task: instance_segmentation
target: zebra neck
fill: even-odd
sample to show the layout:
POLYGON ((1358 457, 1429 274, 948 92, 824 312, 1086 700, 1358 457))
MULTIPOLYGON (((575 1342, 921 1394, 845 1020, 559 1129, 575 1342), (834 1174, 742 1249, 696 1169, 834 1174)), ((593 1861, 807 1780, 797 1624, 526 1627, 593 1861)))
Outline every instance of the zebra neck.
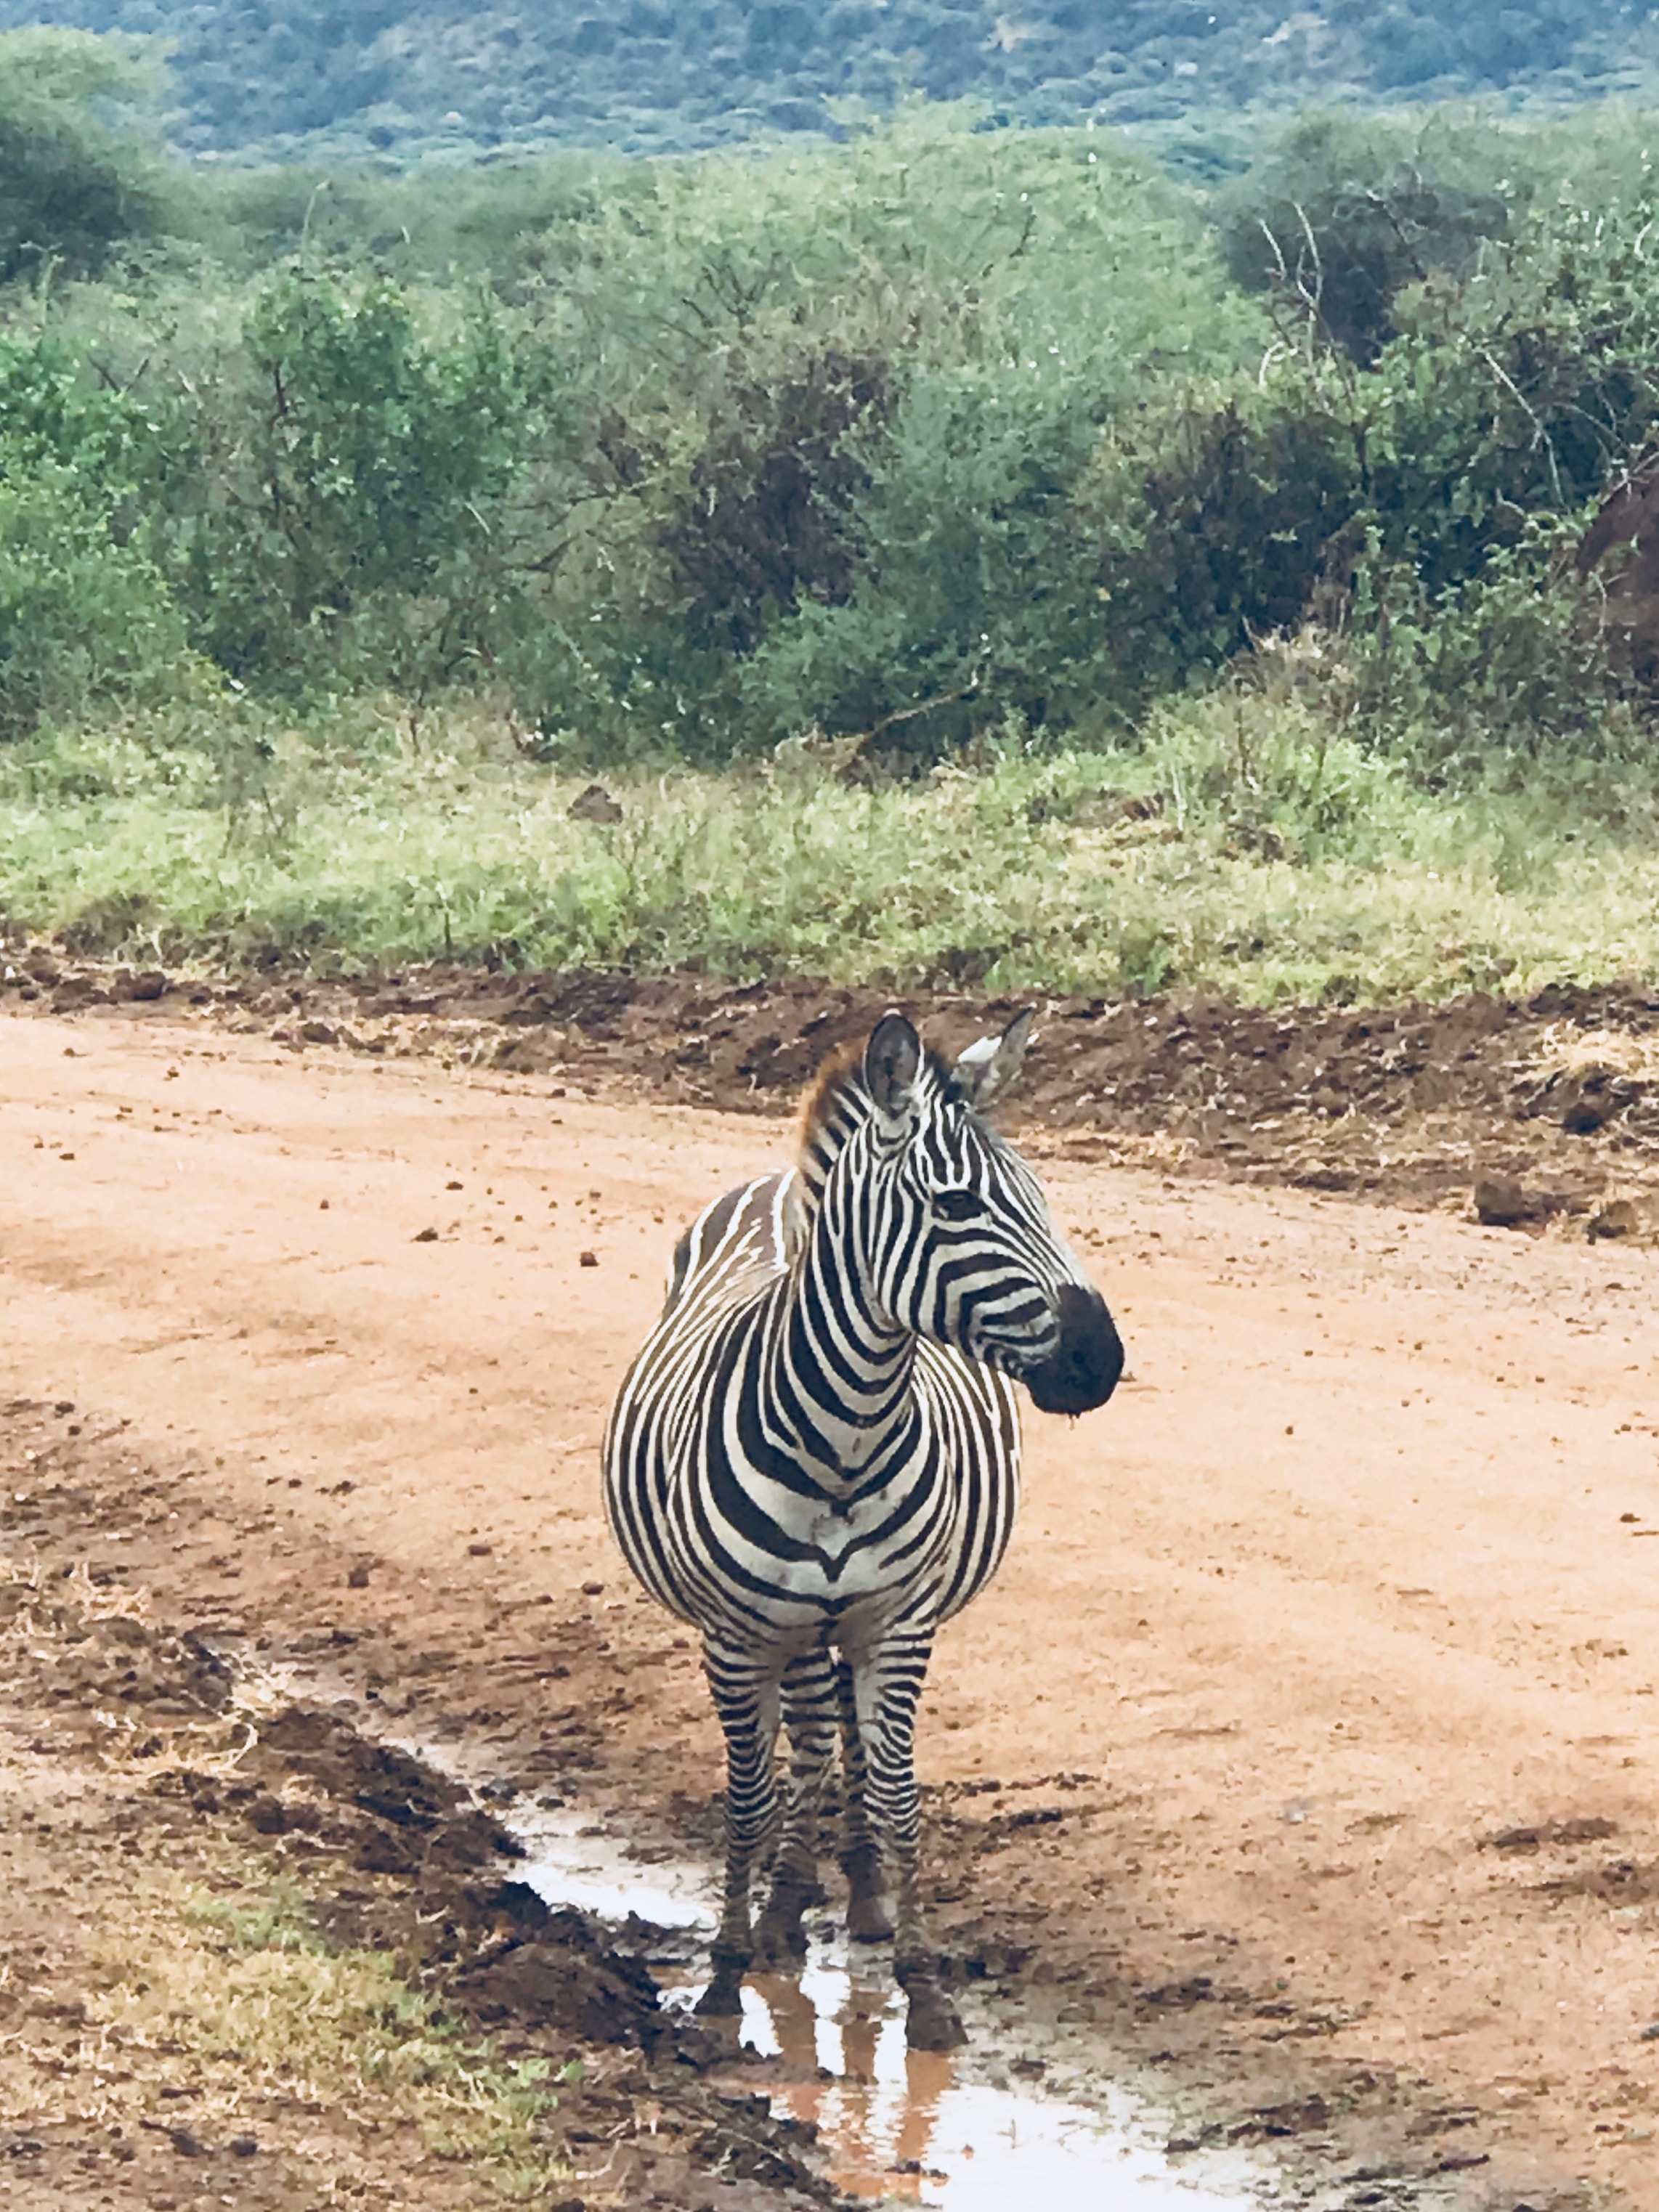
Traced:
POLYGON ((869 1277, 842 1204, 835 1194, 820 1206, 788 1280, 768 1367, 768 1423, 781 1443, 830 1484, 863 1485, 879 1474, 912 1430, 918 1411, 912 1389, 918 1340, 882 1312, 868 1287, 869 1277))

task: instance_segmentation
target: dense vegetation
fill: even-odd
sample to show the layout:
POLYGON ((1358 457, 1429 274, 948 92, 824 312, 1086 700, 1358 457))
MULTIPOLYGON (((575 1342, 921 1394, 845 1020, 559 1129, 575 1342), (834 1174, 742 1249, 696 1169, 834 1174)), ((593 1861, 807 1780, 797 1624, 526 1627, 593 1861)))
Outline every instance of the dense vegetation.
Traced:
MULTIPOLYGON (((1166 981, 1234 968, 1254 990, 1494 978, 1572 908, 1557 872, 1589 850, 1646 854, 1653 666, 1571 554, 1608 487, 1646 468, 1659 432, 1659 191, 1639 111, 1522 123, 1467 111, 1291 120, 1238 176, 1200 193, 1103 130, 983 130, 972 114, 917 103, 831 141, 645 162, 568 152, 460 170, 189 173, 163 157, 141 54, 69 33, 0 41, 0 911, 118 945, 169 929, 242 951, 494 951, 501 956, 886 966, 944 959, 1006 980, 1166 981), (577 777, 599 769, 627 793, 624 826, 563 819, 577 777), (939 799, 964 771, 985 776, 983 802, 939 799), (1430 930, 1404 925, 1398 886, 1411 879, 1430 930), (1514 905, 1530 878, 1552 922, 1514 905)), ((1558 964, 1632 957, 1628 899, 1558 964)))
POLYGON ((1320 9, 1297 9, 1274 0, 632 0, 609 10, 585 0, 547 0, 533 9, 456 7, 452 0, 249 0, 209 7, 173 0, 0 0, 0 30, 40 21, 169 40, 181 97, 173 136, 193 151, 307 147, 331 156, 533 143, 612 143, 631 151, 690 150, 757 133, 832 128, 841 102, 885 108, 910 90, 936 100, 981 99, 1007 119, 1044 124, 1104 123, 1191 136, 1212 152, 1227 149, 1226 112, 1322 98, 1443 99, 1492 92, 1563 100, 1638 89, 1659 53, 1659 32, 1647 7, 1596 0, 1467 0, 1455 9, 1424 0, 1330 0, 1320 9))

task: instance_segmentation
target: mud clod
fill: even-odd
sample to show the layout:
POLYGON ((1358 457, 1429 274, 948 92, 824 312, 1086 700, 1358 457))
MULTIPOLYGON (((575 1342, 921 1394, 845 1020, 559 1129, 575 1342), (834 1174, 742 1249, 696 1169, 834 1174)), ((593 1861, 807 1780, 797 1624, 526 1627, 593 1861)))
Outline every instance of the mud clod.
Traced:
POLYGON ((1528 1194, 1519 1182, 1490 1178, 1476 1183, 1473 1200, 1476 1218, 1486 1226, 1516 1227, 1536 1217, 1540 1210, 1538 1200, 1528 1194))

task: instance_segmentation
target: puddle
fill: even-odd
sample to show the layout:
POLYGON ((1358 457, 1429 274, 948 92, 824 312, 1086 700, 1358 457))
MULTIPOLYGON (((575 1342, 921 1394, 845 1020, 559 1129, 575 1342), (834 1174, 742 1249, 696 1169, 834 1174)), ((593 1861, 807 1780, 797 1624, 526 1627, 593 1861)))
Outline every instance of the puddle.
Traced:
POLYGON ((617 1925, 633 1917, 659 1929, 712 1933, 717 1923, 717 1894, 711 1876, 703 1869, 668 1859, 654 1866, 627 1854, 612 1837, 593 1824, 591 1814, 538 1811, 531 1816, 510 1818, 507 1824, 525 1844, 531 1856, 515 1875, 550 1905, 568 1905, 617 1925))
MULTIPOLYGON (((775 2113, 815 2124, 825 2172, 848 2196, 875 2204, 932 2206, 946 2212, 1003 2212, 1036 2203, 1045 2212, 1264 2212, 1274 2204, 1308 2203, 1304 2193, 1277 2190, 1271 2170, 1246 2154, 1166 2152, 1171 2116, 1094 2072, 1086 2048, 1033 2022, 998 2022, 970 1990, 958 1995, 970 2042, 951 2055, 908 2051, 903 1996, 890 1984, 887 1952, 849 1946, 834 1923, 809 1923, 809 1957, 798 1976, 752 1975, 744 1987, 740 2041, 772 2067, 742 2074, 741 2088, 767 2094, 775 2113), (1050 2062, 1048 2089, 1008 2079, 1037 2045, 1050 2062)), ((582 1808, 538 1808, 522 1801, 493 1808, 528 1854, 514 1873, 552 1906, 569 1905, 612 1926, 646 1958, 668 2005, 689 2009, 701 1996, 707 1946, 718 1922, 719 1887, 714 1868, 621 1839, 582 1808)), ((463 1784, 466 1764, 450 1746, 387 1738, 463 1784)), ((305 1669, 304 1694, 318 1695, 319 1668, 305 1669)), ((335 1701, 355 1715, 355 1700, 335 1701)))
MULTIPOLYGON (((876 1954, 868 1977, 836 1936, 818 1932, 799 1976, 755 1975, 744 1984, 741 2041, 777 2066, 763 2084, 775 2112, 816 2124, 828 2176, 849 2195, 875 2203, 927 2204, 950 2212, 1006 2212, 1012 2204, 1041 2203, 1044 2212, 1243 2212, 1275 2201, 1262 2167, 1241 2156, 1171 2158, 1163 2148, 1169 2123, 1121 2090, 1091 2082, 1085 2104, 1008 2082, 996 2024, 969 2015, 970 2045, 950 2056, 908 2051, 902 1996, 880 1977, 885 1954, 876 1954)), ((618 1924, 633 1917, 665 1933, 651 1960, 669 2004, 690 2008, 702 1991, 695 1962, 716 1920, 716 1888, 708 1871, 674 1861, 639 1863, 611 1836, 575 1815, 538 1815, 516 1829, 532 1856, 518 1874, 549 1903, 575 1905, 618 1924)))

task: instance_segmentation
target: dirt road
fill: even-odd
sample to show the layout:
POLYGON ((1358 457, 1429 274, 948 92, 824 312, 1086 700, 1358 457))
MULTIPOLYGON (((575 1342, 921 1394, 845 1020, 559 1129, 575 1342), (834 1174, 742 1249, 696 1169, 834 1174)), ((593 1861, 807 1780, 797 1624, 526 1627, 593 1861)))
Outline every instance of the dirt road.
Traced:
MULTIPOLYGON (((920 1753, 945 1859, 941 1923, 1030 1925, 1075 2012, 1307 2105, 1358 2148, 1389 2114, 1483 2205, 1659 2203, 1659 1341, 1653 1252, 1543 1241, 1334 1198, 1186 1183, 1052 1158, 1043 1172, 1125 1331, 1132 1376, 1105 1411, 1074 1425, 1030 1417, 1030 1502, 1009 1568, 940 1648, 920 1753)), ((301 1628, 416 1650, 435 1732, 580 1747, 595 1790, 706 1833, 716 1745, 689 1648, 627 1588, 598 1509, 595 1452, 611 1391, 654 1311, 675 1227, 711 1194, 787 1147, 780 1123, 565 1093, 556 1070, 520 1078, 292 1049, 138 1009, 0 1018, 0 1395, 68 1402, 170 1476, 169 1505, 88 1538, 95 1563, 187 1583, 197 1613, 290 1650, 301 1628)), ((395 1715, 414 1701, 410 1681, 368 1667, 363 1694, 395 1715)))

